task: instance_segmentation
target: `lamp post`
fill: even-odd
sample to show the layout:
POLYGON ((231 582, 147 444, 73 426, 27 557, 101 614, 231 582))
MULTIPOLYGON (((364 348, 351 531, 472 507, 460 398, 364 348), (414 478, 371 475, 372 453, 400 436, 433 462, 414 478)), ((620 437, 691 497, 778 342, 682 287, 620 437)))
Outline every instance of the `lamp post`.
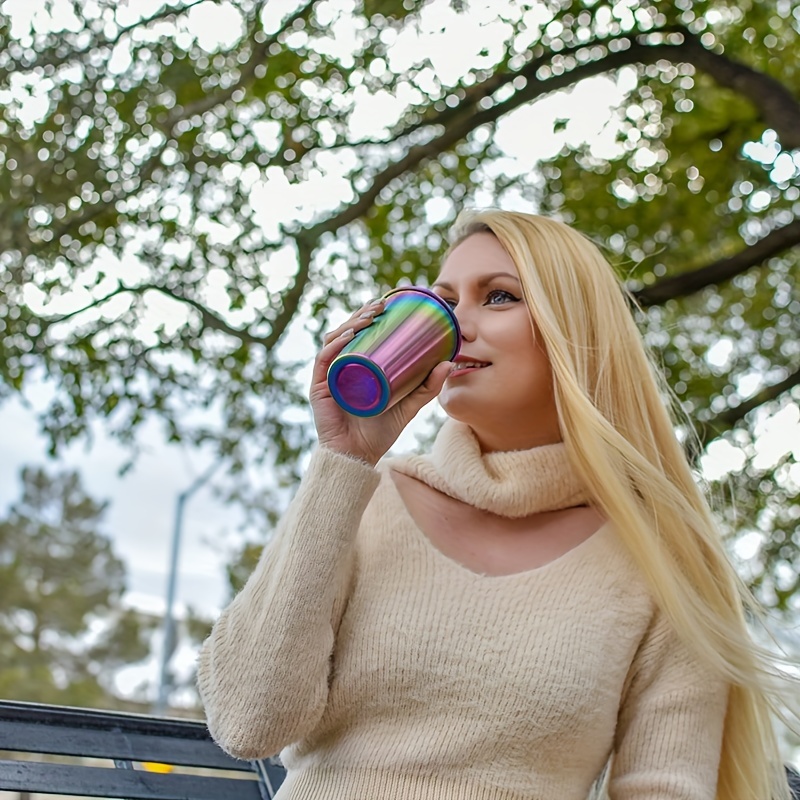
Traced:
POLYGON ((205 485, 219 465, 217 461, 204 473, 199 476, 191 485, 178 495, 176 502, 170 557, 166 598, 166 608, 163 627, 163 642, 160 667, 157 699, 154 705, 154 714, 162 715, 167 711, 170 688, 169 664, 176 644, 174 609, 176 591, 178 562, 184 510, 187 501, 196 492, 205 485))

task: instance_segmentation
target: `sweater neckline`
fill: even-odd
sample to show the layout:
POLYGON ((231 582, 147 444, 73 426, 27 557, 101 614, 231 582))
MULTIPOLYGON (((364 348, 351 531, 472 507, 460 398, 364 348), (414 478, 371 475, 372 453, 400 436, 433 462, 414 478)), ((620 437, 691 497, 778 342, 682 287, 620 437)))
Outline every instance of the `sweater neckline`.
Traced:
POLYGON ((508 573, 491 574, 478 572, 445 553, 435 545, 415 521, 388 473, 386 477, 391 484, 391 490, 400 515, 406 524, 418 546, 426 552, 431 560, 442 564, 444 568, 466 579, 472 583, 480 582, 484 584, 502 584, 536 578, 540 578, 566 567, 573 561, 584 557, 596 546, 600 544, 612 527, 610 522, 606 521, 588 537, 558 556, 538 566, 508 573))
POLYGON ((451 497, 485 511, 509 518, 516 518, 587 504, 588 495, 571 465, 564 442, 524 450, 489 453, 482 453, 476 436, 468 425, 448 418, 440 429, 429 455, 411 454, 392 458, 389 463, 392 469, 416 479, 451 497))

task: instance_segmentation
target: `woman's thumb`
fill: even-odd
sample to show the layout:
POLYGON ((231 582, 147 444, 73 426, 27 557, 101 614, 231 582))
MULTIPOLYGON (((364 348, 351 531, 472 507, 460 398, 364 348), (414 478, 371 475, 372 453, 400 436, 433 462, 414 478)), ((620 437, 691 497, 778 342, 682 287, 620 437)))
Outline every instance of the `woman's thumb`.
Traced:
POLYGON ((403 415, 409 421, 429 402, 439 394, 453 366, 452 362, 441 362, 431 372, 423 384, 402 401, 403 415))

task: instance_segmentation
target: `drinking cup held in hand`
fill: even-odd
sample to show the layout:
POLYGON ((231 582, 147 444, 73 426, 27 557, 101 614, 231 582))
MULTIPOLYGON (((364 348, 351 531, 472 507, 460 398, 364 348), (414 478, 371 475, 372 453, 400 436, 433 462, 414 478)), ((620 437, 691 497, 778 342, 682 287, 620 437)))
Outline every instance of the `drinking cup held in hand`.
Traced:
POLYGON ((412 286, 395 289, 384 295, 384 311, 366 328, 360 331, 332 362, 326 377, 332 397, 344 410, 355 416, 368 417, 380 414, 419 387, 437 364, 454 359, 460 350, 461 334, 457 320, 451 308, 436 294, 425 288, 412 286))

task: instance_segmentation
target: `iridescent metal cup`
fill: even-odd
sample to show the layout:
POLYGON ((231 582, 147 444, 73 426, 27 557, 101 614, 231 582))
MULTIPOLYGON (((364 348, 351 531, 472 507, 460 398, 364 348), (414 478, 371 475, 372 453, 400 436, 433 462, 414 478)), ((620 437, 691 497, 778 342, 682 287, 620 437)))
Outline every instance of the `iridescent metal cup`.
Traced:
POLYGON ((384 311, 366 328, 360 331, 332 362, 327 375, 328 386, 335 401, 350 414, 363 417, 376 416, 392 406, 420 386, 437 364, 454 359, 460 350, 461 335, 457 319, 450 306, 434 293, 423 287, 400 287, 384 295, 384 311))

